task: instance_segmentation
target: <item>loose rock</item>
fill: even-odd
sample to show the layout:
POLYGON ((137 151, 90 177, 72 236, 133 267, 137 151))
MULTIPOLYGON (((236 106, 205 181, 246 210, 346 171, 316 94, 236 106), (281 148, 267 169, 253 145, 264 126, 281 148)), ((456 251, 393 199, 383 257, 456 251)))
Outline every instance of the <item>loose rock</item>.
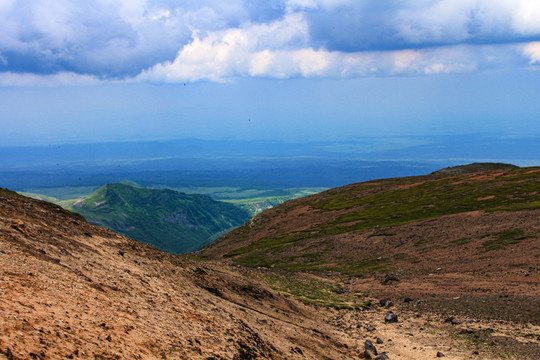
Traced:
POLYGON ((440 352, 437 352, 436 357, 445 357, 445 356, 442 352, 438 351, 440 352))
POLYGON ((380 306, 385 307, 389 307, 393 305, 393 303, 391 299, 389 298, 382 298, 384 299, 380 299, 379 302, 380 306))
POLYGON ((378 354, 376 348, 370 340, 366 340, 364 344, 365 348, 365 353, 369 352, 375 355, 377 355, 378 354))
POLYGON ((398 316, 396 315, 392 312, 388 312, 385 317, 385 323, 397 323, 398 321, 398 316))
POLYGON ((384 280, 383 283, 384 284, 386 285, 392 282, 392 281, 396 281, 398 282, 400 281, 398 276, 394 274, 389 274, 387 275, 386 275, 384 280))
POLYGON ((455 318, 455 317, 452 316, 445 319, 446 324, 447 323, 451 323, 453 325, 457 325, 463 323, 455 318))

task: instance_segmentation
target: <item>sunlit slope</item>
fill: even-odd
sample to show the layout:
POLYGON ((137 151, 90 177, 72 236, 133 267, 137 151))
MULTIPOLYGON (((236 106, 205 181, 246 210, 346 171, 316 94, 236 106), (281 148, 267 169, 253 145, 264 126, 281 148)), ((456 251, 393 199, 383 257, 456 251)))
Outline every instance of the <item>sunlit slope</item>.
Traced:
POLYGON ((435 175, 378 180, 348 185, 308 197, 290 201, 260 214, 244 225, 201 252, 201 256, 230 258, 237 264, 306 270, 336 270, 356 273, 374 270, 390 270, 404 261, 412 264, 420 262, 431 253, 444 248, 450 251, 450 256, 462 246, 473 246, 476 255, 486 251, 497 251, 507 245, 539 237, 530 219, 537 219, 540 206, 540 167, 515 169, 501 166, 500 170, 449 175, 435 175))
POLYGON ((187 194, 170 190, 160 190, 140 188, 122 184, 110 184, 102 187, 87 197, 71 204, 67 208, 82 215, 91 223, 109 228, 114 231, 145 243, 153 245, 162 250, 173 253, 181 253, 191 251, 205 245, 217 234, 242 224, 250 218, 247 212, 231 204, 216 201, 205 195, 187 194))

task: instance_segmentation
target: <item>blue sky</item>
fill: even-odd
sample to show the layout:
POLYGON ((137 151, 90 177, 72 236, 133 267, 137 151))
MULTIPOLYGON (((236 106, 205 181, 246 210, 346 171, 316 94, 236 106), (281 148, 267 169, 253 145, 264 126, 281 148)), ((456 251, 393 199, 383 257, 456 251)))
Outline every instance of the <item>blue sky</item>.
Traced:
POLYGON ((263 139, 296 141, 353 139, 358 137, 489 133, 507 136, 540 136, 540 2, 534 0, 408 0, 385 2, 374 0, 222 0, 218 1, 126 0, 0 0, 0 139, 0 145, 186 138, 225 139, 263 139))

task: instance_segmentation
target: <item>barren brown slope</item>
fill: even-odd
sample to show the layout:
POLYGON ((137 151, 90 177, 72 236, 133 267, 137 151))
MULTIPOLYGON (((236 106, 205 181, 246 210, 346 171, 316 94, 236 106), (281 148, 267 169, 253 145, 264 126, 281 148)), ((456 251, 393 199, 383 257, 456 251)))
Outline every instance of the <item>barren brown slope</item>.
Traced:
POLYGON ((354 352, 352 338, 331 325, 320 322, 320 315, 302 303, 286 298, 255 279, 223 267, 206 266, 175 257, 87 223, 79 216, 68 212, 54 205, 20 196, 0 188, 0 358, 15 359, 242 359, 262 358, 283 359, 315 358, 349 359, 354 352))

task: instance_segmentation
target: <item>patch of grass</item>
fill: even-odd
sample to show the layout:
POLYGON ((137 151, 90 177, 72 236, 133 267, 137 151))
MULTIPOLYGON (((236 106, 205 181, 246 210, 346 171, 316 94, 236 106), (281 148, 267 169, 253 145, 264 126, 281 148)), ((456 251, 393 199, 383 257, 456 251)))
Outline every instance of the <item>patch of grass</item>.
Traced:
POLYGON ((388 272, 393 270, 396 262, 408 260, 409 256, 403 253, 398 253, 389 258, 382 256, 378 256, 364 259, 360 261, 342 261, 340 265, 332 266, 323 266, 324 269, 352 275, 359 275, 376 272, 388 272))
POLYGON ((209 259, 209 257, 205 255, 198 253, 187 253, 189 254, 176 255, 176 256, 184 258, 189 259, 196 261, 205 261, 209 259))
POLYGON ((526 267, 530 264, 526 263, 514 263, 516 264, 511 264, 508 266, 513 267, 526 267))
POLYGON ((525 239, 530 238, 535 236, 531 235, 526 235, 522 229, 513 229, 507 231, 494 234, 497 237, 494 239, 488 240, 482 243, 483 251, 491 251, 495 250, 500 249, 509 245, 516 244, 520 242, 525 239))
POLYGON ((465 245, 471 242, 472 240, 472 238, 468 237, 463 237, 465 238, 461 238, 450 241, 451 244, 456 246, 465 245))
POLYGON ((288 273, 272 273, 256 274, 257 278, 270 285, 271 288, 289 295, 306 303, 321 306, 337 308, 359 309, 368 305, 363 300, 351 295, 346 294, 342 286, 331 282, 328 282, 297 274, 292 274, 288 273))
POLYGON ((433 243, 435 239, 431 238, 424 238, 414 243, 414 245, 415 247, 419 247, 425 245, 433 243))
POLYGON ((231 257, 251 252, 258 249, 274 249, 293 244, 298 241, 306 239, 310 236, 310 232, 300 232, 276 237, 266 237, 245 247, 234 250, 224 255, 226 257, 231 257))
POLYGON ((397 234, 394 232, 375 232, 377 233, 370 234, 368 237, 368 238, 380 236, 394 236, 397 234))

